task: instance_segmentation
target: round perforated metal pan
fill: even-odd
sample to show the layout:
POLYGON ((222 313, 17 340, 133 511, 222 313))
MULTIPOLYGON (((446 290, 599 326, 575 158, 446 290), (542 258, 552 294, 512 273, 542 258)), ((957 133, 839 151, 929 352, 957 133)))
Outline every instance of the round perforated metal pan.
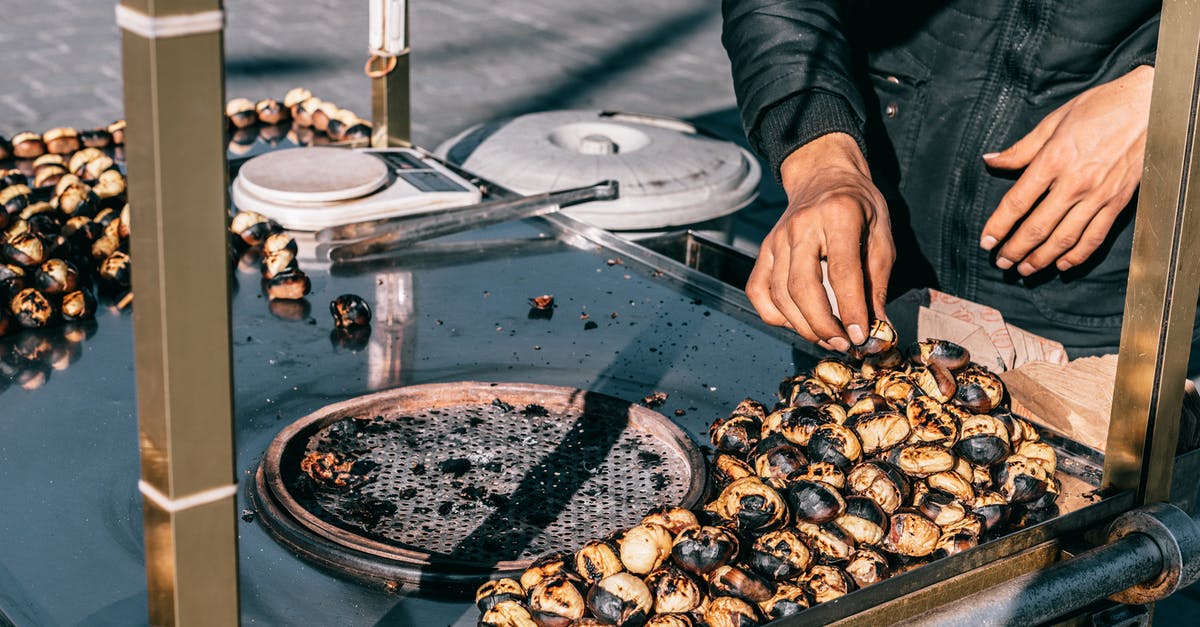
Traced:
POLYGON ((586 541, 638 523, 645 512, 659 505, 697 507, 704 491, 704 459, 694 443, 672 420, 647 408, 601 394, 576 389, 523 383, 456 382, 411 386, 360 397, 325 407, 289 425, 273 440, 259 466, 253 495, 266 528, 278 539, 317 563, 360 579, 417 584, 426 589, 465 589, 493 575, 520 572, 537 556, 551 550, 576 550, 586 541), (333 452, 340 461, 359 461, 355 471, 369 478, 360 485, 340 488, 313 480, 299 467, 306 454, 333 452))

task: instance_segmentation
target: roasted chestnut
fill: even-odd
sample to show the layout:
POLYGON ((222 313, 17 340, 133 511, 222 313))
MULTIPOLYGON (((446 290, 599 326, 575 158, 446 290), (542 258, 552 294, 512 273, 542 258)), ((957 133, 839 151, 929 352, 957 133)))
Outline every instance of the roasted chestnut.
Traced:
POLYGON ((660 525, 666 528, 675 536, 687 529, 700 527, 698 520, 693 512, 685 508, 677 507, 660 506, 653 509, 643 518, 642 523, 660 525))
POLYGON ((775 593, 770 599, 759 604, 760 609, 767 620, 774 621, 797 613, 811 606, 808 593, 805 589, 799 586, 788 584, 778 584, 775 593))
POLYGON ((486 612, 499 603, 507 601, 516 601, 522 603, 526 600, 526 592, 515 579, 503 578, 496 580, 489 580, 476 589, 475 604, 481 612, 486 612))
POLYGON ((235 98, 228 101, 225 108, 225 112, 227 117, 235 128, 245 128, 254 124, 257 120, 257 114, 255 108, 255 103, 245 98, 235 98))
POLYGON ((935 551, 930 555, 936 559, 950 556, 975 547, 978 543, 978 536, 967 533, 955 532, 957 533, 945 533, 937 540, 935 551))
POLYGON ((835 423, 820 425, 813 433, 806 447, 806 452, 809 458, 815 461, 823 461, 833 463, 845 472, 862 458, 862 448, 857 436, 850 428, 835 423))
POLYGON ((1032 462, 1041 464, 1048 476, 1052 477, 1056 471, 1057 467, 1057 457, 1056 453, 1052 447, 1044 442, 1038 441, 1030 441, 1021 443, 1014 452, 1014 454, 1026 457, 1032 462))
POLYGON ((272 300, 281 299, 301 299, 311 291, 311 283, 306 274, 299 270, 294 270, 279 274, 268 280, 267 285, 268 298, 272 300))
POLYGON ((3 209, 0 213, 4 213, 7 216, 16 216, 29 206, 30 202, 31 189, 27 186, 23 184, 15 184, 7 187, 0 191, 0 205, 3 209))
POLYGON ((923 478, 936 473, 950 470, 954 468, 956 461, 954 454, 948 448, 933 444, 908 444, 894 449, 887 455, 887 461, 904 473, 909 476, 923 478))
POLYGON ((43 243, 42 239, 34 233, 24 232, 11 237, 0 246, 0 252, 10 262, 23 267, 32 267, 40 265, 45 259, 43 243))
POLYGON ((60 211, 66 216, 90 216, 95 214, 99 205, 99 199, 86 185, 80 184, 76 186, 68 187, 51 201, 52 206, 60 211))
POLYGON ((126 125, 126 121, 122 119, 113 122, 106 127, 106 129, 111 136, 114 144, 119 146, 124 144, 126 125))
POLYGON ((21 170, 13 168, 14 169, 0 169, 0 190, 4 190, 11 186, 18 185, 28 185, 28 181, 26 176, 21 170))
POLYGON ((516 601, 505 601, 496 604, 490 609, 482 614, 479 620, 479 627, 538 627, 527 607, 516 601))
POLYGON ((269 279, 279 274, 295 271, 299 268, 293 253, 287 250, 281 250, 263 254, 262 261, 262 274, 263 278, 269 279))
POLYGON ((311 111, 311 118, 313 127, 322 132, 326 132, 330 121, 334 118, 340 109, 335 103, 327 101, 322 101, 315 109, 311 111))
POLYGON ((712 599, 707 606, 703 614, 704 622, 710 627, 756 627, 761 624, 761 617, 755 605, 749 603, 742 599, 730 596, 720 596, 712 599))
POLYGON ((851 406, 855 405, 864 397, 874 394, 874 379, 870 377, 856 376, 842 391, 838 399, 847 406, 851 406))
POLYGON ((268 125, 275 125, 290 119, 290 110, 277 100, 273 99, 264 99, 258 101, 254 106, 258 120, 268 125))
POLYGON ((810 550, 814 562, 826 564, 842 564, 849 559, 855 548, 854 539, 838 526, 832 523, 827 523, 820 525, 799 521, 795 525, 796 532, 804 539, 810 550))
POLYGON ((44 294, 53 295, 76 291, 78 284, 78 271, 72 263, 56 258, 47 260, 38 269, 34 276, 34 285, 44 294))
POLYGON ((565 551, 556 551, 543 555, 532 562, 520 576, 519 581, 521 587, 528 591, 543 579, 552 575, 565 571, 570 571, 574 556, 565 551))
POLYGON ((763 576, 776 581, 793 578, 804 572, 812 564, 812 556, 802 537, 793 528, 784 528, 760 536, 753 545, 749 560, 751 567, 763 576))
POLYGON ((567 627, 575 619, 582 618, 586 610, 584 596, 579 587, 582 582, 574 573, 561 572, 544 578, 528 592, 528 608, 538 627, 567 627))
POLYGON ((906 406, 911 399, 917 396, 919 388, 914 384, 907 374, 899 371, 889 371, 878 377, 875 381, 875 393, 881 396, 893 407, 900 408, 906 406))
POLYGON ((754 469, 747 463, 729 454, 719 454, 713 459, 712 472, 715 486, 720 489, 741 478, 756 476, 754 469))
POLYGON ((950 371, 956 371, 966 367, 970 362, 970 354, 968 350, 957 344, 946 340, 936 339, 928 339, 915 345, 910 356, 913 361, 926 366, 936 365, 950 371))
MULTIPOLYGON (((881 411, 858 416, 853 420, 852 427, 860 441, 863 454, 870 456, 890 449, 907 441, 912 434, 912 429, 906 416, 894 411, 881 411)), ((859 402, 867 402, 867 398, 859 402)))
POLYGON ((866 339, 862 344, 851 346, 849 353, 854 359, 862 359, 868 356, 880 354, 895 348, 897 341, 897 335, 893 326, 886 321, 880 319, 872 322, 871 326, 866 339))
POLYGON ((966 514, 967 510, 964 504, 950 493, 935 489, 929 489, 913 502, 920 512, 940 527, 953 524, 961 520, 966 514))
POLYGON ((93 186, 93 190, 102 201, 108 199, 117 197, 123 194, 126 188, 126 184, 125 177, 117 170, 110 170, 102 171, 93 186))
POLYGON ((704 526, 684 530, 676 537, 671 550, 672 557, 676 564, 690 572, 699 575, 704 575, 731 561, 739 553, 739 541, 735 534, 723 527, 704 526))
POLYGON ((789 441, 800 446, 806 446, 813 432, 821 425, 835 423, 835 415, 828 412, 822 412, 818 406, 809 405, 802 407, 790 407, 774 411, 766 417, 761 430, 762 438, 777 433, 789 441))
POLYGON ((122 185, 112 189, 120 189, 115 193, 108 194, 114 197, 124 190, 123 177, 118 170, 113 170, 115 163, 111 158, 106 155, 102 155, 86 162, 82 170, 74 173, 81 177, 82 179, 90 181, 98 181, 106 172, 113 171, 116 175, 109 175, 112 181, 116 181, 118 176, 122 176, 122 185))
POLYGON ((262 215, 247 211, 242 211, 233 217, 229 228, 230 232, 240 237, 246 245, 256 246, 264 243, 269 236, 279 230, 276 225, 262 215))
MULTIPOLYGON (((119 237, 114 234, 103 233, 93 241, 90 248, 90 254, 95 261, 99 262, 120 251, 121 243, 119 237)), ((101 223, 93 221, 94 224, 98 225, 101 223)))
MULTIPOLYGON (((655 614, 649 618, 643 627, 695 627, 695 623, 689 615, 685 614, 655 614)), ((570 627, 587 627, 577 622, 570 627)), ((596 625, 603 625, 601 622, 596 625)))
POLYGON ((591 587, 587 595, 586 604, 593 615, 606 623, 620 627, 628 626, 633 627, 642 625, 650 614, 653 602, 650 590, 642 580, 627 572, 621 572, 606 577, 591 587))
POLYGON ((832 521, 845 511, 846 503, 837 489, 827 483, 802 480, 790 484, 785 492, 786 497, 791 510, 796 520, 817 524, 832 521))
POLYGON ((965 503, 971 503, 975 497, 975 491, 972 483, 956 472, 948 471, 933 474, 926 478, 926 482, 929 488, 945 491, 965 503))
POLYGON ((992 415, 1003 423, 1007 430, 1011 446, 1015 448, 1025 441, 1040 441, 1040 436, 1034 427, 1023 419, 1006 410, 999 410, 992 415))
POLYGON ((783 380, 780 385, 780 394, 785 405, 794 407, 817 406, 835 401, 833 390, 819 379, 803 376, 799 376, 783 380))
POLYGON ((113 144, 112 134, 107 129, 101 128, 82 130, 79 131, 79 138, 83 146, 91 148, 107 148, 113 144))
POLYGON ((618 549, 610 542, 603 540, 593 540, 587 543, 577 553, 575 557, 575 569, 589 584, 593 584, 607 576, 622 571, 624 566, 619 556, 618 549))
POLYGON ((868 460, 854 467, 847 476, 847 484, 852 494, 868 497, 881 507, 885 513, 892 514, 908 500, 910 493, 909 481, 899 469, 882 460, 868 460))
POLYGON ((808 572, 797 580, 801 587, 808 591, 815 603, 823 603, 840 597, 855 589, 854 581, 845 571, 838 567, 827 565, 815 565, 808 572))
POLYGON ((761 431, 761 423, 757 418, 747 415, 735 414, 726 419, 719 419, 712 424, 709 430, 711 440, 715 448, 719 451, 745 455, 758 443, 761 431))
POLYGON ((953 415, 945 409, 941 402, 929 396, 919 396, 911 400, 906 407, 906 416, 911 429, 911 441, 921 443, 933 443, 948 446, 952 445, 958 438, 958 425, 953 415))
POLYGON ((285 95, 283 102, 283 106, 289 109, 312 97, 311 91, 302 87, 291 88, 285 95))
POLYGON ((1046 492, 1050 478, 1042 462, 1035 462, 1026 457, 1019 455, 1012 455, 992 468, 992 478, 995 486, 1002 496, 1010 503, 1030 502, 1036 500, 1046 492))
POLYGON ((301 126, 313 126, 315 112, 319 109, 323 102, 318 98, 310 96, 290 108, 295 123, 301 126))
POLYGON ((777 492, 756 477, 747 477, 733 482, 721 491, 717 499, 705 507, 723 519, 730 522, 740 531, 755 535, 780 527, 785 523, 788 517, 788 511, 783 499, 777 492))
POLYGON ((714 596, 731 596, 740 598, 753 603, 758 603, 768 600, 774 593, 773 584, 753 572, 731 565, 724 565, 709 573, 706 578, 711 592, 714 596))
POLYGON ((827 484, 839 490, 845 487, 846 479, 845 475, 839 467, 829 462, 811 462, 802 469, 791 474, 785 479, 788 484, 804 480, 819 482, 827 484))
POLYGON ((46 153, 46 146, 41 136, 33 132, 25 131, 13 136, 11 142, 13 156, 19 159, 34 159, 46 153))
POLYGON ((841 393, 846 387, 852 383, 856 375, 854 369, 841 360, 833 358, 827 358, 819 361, 812 369, 813 375, 820 380, 834 392, 841 393))
POLYGON ((1040 497, 1023 505, 1026 509, 1033 510, 1049 509, 1054 506, 1061 489, 1061 483, 1055 476, 1051 475, 1048 480, 1046 492, 1040 497))
POLYGON ((18 323, 25 328, 37 329, 46 326, 54 315, 54 308, 44 295, 32 288, 27 288, 17 293, 9 304, 9 309, 18 323))
POLYGON ((372 129, 369 123, 361 119, 356 123, 349 126, 344 130, 343 135, 344 139, 348 141, 357 141, 366 140, 371 137, 372 129))
POLYGON ((11 264, 0 264, 0 302, 7 302, 20 291, 26 287, 26 272, 22 267, 11 264))
POLYGON ((883 548, 891 552, 910 557, 921 557, 931 554, 936 548, 937 542, 941 535, 941 530, 936 524, 916 510, 906 509, 901 509, 891 516, 889 524, 890 528, 883 541, 883 548))
POLYGON ((983 518, 979 515, 970 511, 960 520, 942 527, 943 534, 956 534, 960 533, 970 535, 977 537, 982 535, 985 529, 983 518))
POLYGON ((705 592, 692 576, 673 566, 667 566, 654 571, 646 576, 645 581, 652 594, 654 600, 653 611, 657 614, 682 613, 690 612, 698 608, 704 599, 705 592))
POLYGON ((81 145, 77 129, 65 127, 59 127, 48 130, 44 133, 42 138, 47 150, 51 153, 61 155, 65 155, 70 154, 80 149, 81 145))
POLYGON ((370 324, 372 314, 369 305, 360 297, 354 294, 342 294, 330 302, 330 311, 336 327, 345 328, 362 327, 370 324))
POLYGON ((860 369, 861 374, 865 377, 874 377, 879 376, 883 373, 891 371, 907 372, 909 366, 902 352, 897 349, 893 348, 880 353, 864 357, 860 369))
POLYGON ((973 414, 962 421, 959 441, 954 446, 955 452, 968 462, 977 466, 989 466, 1005 458, 1010 453, 1009 434, 1003 422, 995 417, 985 414, 973 414))
POLYGON ((619 555, 624 566, 631 572, 644 575, 658 568, 670 555, 672 547, 672 534, 668 529, 660 525, 643 523, 635 526, 626 531, 619 542, 619 555))
POLYGON ((100 277, 109 283, 116 286, 125 287, 129 286, 130 282, 130 259, 128 255, 120 251, 115 251, 105 259, 99 266, 98 271, 100 277))
POLYGON ((927 395, 942 403, 949 402, 954 396, 958 387, 952 373, 941 365, 935 363, 929 365, 913 369, 909 374, 911 380, 927 395))
POLYGON ((955 403, 977 414, 985 414, 999 406, 1003 399, 1004 393, 1004 387, 1000 378, 994 374, 983 369, 973 367, 965 370, 956 375, 957 389, 954 398, 955 403))
POLYGON ((781 488, 785 486, 790 475, 805 468, 808 464, 808 460, 800 449, 786 440, 781 440, 781 442, 754 456, 754 465, 757 475, 772 487, 781 488))
POLYGON ((868 547, 860 547, 853 554, 844 569, 851 577, 859 588, 865 587, 886 579, 891 576, 891 568, 886 557, 880 552, 868 547))
POLYGON ((868 497, 853 496, 846 499, 846 507, 844 513, 833 522, 851 537, 857 545, 876 545, 881 541, 888 528, 888 516, 877 503, 868 497))

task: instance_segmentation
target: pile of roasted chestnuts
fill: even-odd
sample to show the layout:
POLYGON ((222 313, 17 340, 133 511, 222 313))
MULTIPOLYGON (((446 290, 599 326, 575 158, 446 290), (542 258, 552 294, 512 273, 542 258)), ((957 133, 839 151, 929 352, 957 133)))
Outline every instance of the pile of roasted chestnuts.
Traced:
POLYGON ((58 127, 40 135, 30 132, 19 133, 10 141, 0 138, 0 162, 11 166, 0 168, 0 303, 0 337, 22 328, 39 329, 59 322, 89 320, 96 311, 98 289, 119 299, 128 292, 130 278, 129 239, 130 215, 126 197, 126 179, 114 162, 111 149, 124 141, 124 122, 118 122, 106 128, 83 131, 58 127))
POLYGON ((639 525, 589 542, 574 552, 555 552, 538 558, 518 578, 489 581, 476 591, 481 625, 492 627, 581 627, 593 625, 664 627, 747 627, 782 618, 928 562, 972 548, 982 540, 1057 513, 1056 454, 1030 423, 1004 409, 1005 387, 996 375, 971 363, 967 349, 947 341, 931 339, 917 343, 906 356, 898 347, 894 328, 878 320, 865 343, 852 349, 850 359, 824 358, 809 373, 782 381, 779 402, 771 409, 749 398, 711 426, 710 499, 701 511, 667 507, 650 512, 639 525))
POLYGON ((229 226, 230 238, 230 250, 239 260, 239 264, 251 265, 257 263, 262 277, 264 290, 270 301, 296 301, 304 298, 311 290, 310 278, 299 268, 296 256, 298 248, 296 241, 277 223, 257 213, 249 211, 239 211, 232 219, 229 226))
POLYGON ((248 151, 259 138, 269 145, 275 145, 285 137, 294 144, 302 146, 320 145, 336 142, 368 141, 372 126, 351 110, 340 108, 335 103, 315 98, 308 89, 298 87, 289 90, 282 100, 267 98, 255 102, 245 98, 234 98, 227 102, 225 111, 230 129, 229 151, 239 155, 248 151))

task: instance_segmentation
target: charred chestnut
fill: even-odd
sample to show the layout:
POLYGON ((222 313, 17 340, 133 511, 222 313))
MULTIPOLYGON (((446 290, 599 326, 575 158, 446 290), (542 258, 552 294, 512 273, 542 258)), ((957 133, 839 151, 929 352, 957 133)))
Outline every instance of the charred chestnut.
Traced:
POLYGON ((782 526, 787 521, 788 511, 783 499, 776 491, 755 477, 747 477, 733 482, 721 491, 717 499, 705 507, 721 518, 732 523, 739 531, 752 534, 759 534, 782 526))
POLYGON ((9 304, 9 309, 18 323, 25 328, 37 329, 46 326, 54 315, 54 308, 46 297, 34 288, 27 288, 17 293, 9 304))
POLYGON ((843 570, 835 566, 823 565, 815 565, 805 575, 798 579, 799 584, 808 591, 815 603, 821 603, 835 599, 854 590, 855 586, 853 579, 843 570))
POLYGON ((813 368, 813 375, 834 392, 839 393, 852 383, 856 374, 853 368, 841 360, 833 358, 827 358, 819 361, 813 368))
POLYGON ((476 605, 481 612, 486 612, 499 603, 507 601, 515 601, 523 603, 526 598, 526 592, 515 579, 503 578, 496 580, 490 580, 481 585, 476 592, 475 601, 476 605))
POLYGON ((862 458, 862 448, 857 436, 850 428, 834 423, 822 425, 815 430, 809 440, 806 449, 809 458, 815 461, 821 461, 833 463, 845 472, 862 458))
POLYGON ((915 500, 915 505, 920 512, 940 527, 950 525, 959 521, 966 515, 966 506, 951 494, 938 489, 930 489, 922 494, 919 498, 915 500))
POLYGON ((130 283, 130 259, 128 255, 120 251, 115 251, 104 260, 99 266, 98 271, 101 278, 113 285, 127 287, 130 283))
POLYGON ((914 369, 909 374, 911 380, 927 395, 942 403, 949 402, 954 396, 957 390, 957 385, 953 374, 943 366, 936 363, 914 369))
POLYGON ((968 410, 977 414, 985 414, 999 406, 1003 399, 1004 393, 1004 385, 999 377, 981 368, 970 368, 956 375, 957 390, 954 397, 954 402, 968 410))
POLYGON ((42 239, 34 233, 24 232, 14 236, 0 246, 0 251, 8 261, 20 266, 27 267, 39 266, 43 261, 45 257, 42 239))
POLYGON ((724 565, 708 574, 707 579, 710 591, 716 596, 732 596, 754 603, 758 603, 768 600, 774 593, 773 586, 769 581, 750 571, 732 565, 724 565))
POLYGON ((756 606, 740 598, 729 596, 720 596, 712 599, 703 613, 704 622, 710 627, 756 627, 761 624, 761 618, 756 606))
POLYGON ((48 260, 40 266, 34 276, 36 287, 45 294, 52 295, 75 291, 78 285, 78 271, 73 264, 58 258, 48 260))
POLYGON ((893 449, 888 455, 887 461, 908 476, 923 478, 936 473, 950 470, 954 468, 956 461, 954 454, 948 448, 933 444, 909 444, 893 449))
POLYGON ((653 602, 650 590, 642 580, 627 572, 621 572, 606 577, 591 587, 587 595, 586 604, 594 616, 607 623, 618 627, 642 625, 650 614, 653 602))
POLYGON ((783 380, 780 385, 780 395, 786 405, 794 407, 818 406, 835 401, 833 390, 819 379, 803 376, 783 380))
POLYGON ((885 398, 879 395, 874 392, 874 382, 871 385, 864 394, 860 395, 847 410, 848 419, 853 419, 857 417, 887 411, 891 411, 891 407, 885 398))
POLYGON ((79 135, 80 141, 84 147, 95 148, 107 148, 113 144, 112 134, 107 129, 101 128, 96 129, 80 130, 79 135))
POLYGON ((906 416, 912 432, 911 437, 912 441, 919 442, 941 444, 948 446, 952 445, 958 438, 958 424, 953 415, 937 400, 928 396, 919 396, 911 400, 906 407, 906 416))
POLYGON ((645 577, 645 582, 650 590, 654 600, 653 611, 658 614, 681 613, 691 612, 700 606, 705 597, 705 593, 697 582, 688 574, 672 565, 654 571, 645 577))
POLYGON ((1045 468, 1041 462, 1035 462, 1021 455, 1013 455, 992 468, 992 476, 994 484, 999 492, 1010 503, 1030 502, 1036 500, 1046 492, 1050 478, 1045 468))
POLYGON ((571 570, 571 564, 574 560, 570 553, 563 551, 557 551, 545 554, 533 561, 520 576, 519 582, 526 591, 530 590, 543 579, 552 575, 571 570))
POLYGON ((790 407, 774 411, 766 417, 761 430, 763 437, 777 433, 789 441, 800 446, 806 446, 812 434, 820 425, 835 423, 835 415, 828 412, 822 412, 819 407, 810 405, 802 407, 790 407))
POLYGON ((747 463, 729 454, 719 454, 713 459, 712 472, 714 483, 717 488, 723 488, 739 479, 756 476, 754 469, 747 463))
POLYGON ((0 264, 0 302, 7 302, 20 291, 26 287, 26 275, 25 271, 22 267, 11 264, 0 264))
POLYGON ((839 467, 829 462, 812 462, 800 470, 787 476, 785 483, 789 484, 804 480, 825 483, 839 490, 844 489, 846 482, 846 476, 839 467))
POLYGON ((960 520, 942 527, 943 535, 948 534, 964 534, 978 537, 982 535, 984 531, 984 522, 982 517, 970 511, 960 520))
POLYGON ((977 546, 978 542, 978 537, 967 533, 945 533, 937 541, 935 550, 931 555, 936 559, 951 556, 977 546))
POLYGON ((657 569, 670 554, 672 547, 672 534, 665 527, 655 524, 639 524, 625 532, 619 543, 619 552, 622 563, 631 572, 643 575, 657 569))
POLYGON ((330 302, 330 311, 336 327, 343 328, 359 327, 369 325, 371 318, 371 309, 364 299, 354 294, 342 294, 330 302))
POLYGON ((807 590, 799 586, 787 584, 779 584, 776 588, 775 594, 768 600, 758 605, 767 620, 774 621, 797 613, 811 606, 807 590))
POLYGON ((602 540, 591 540, 579 550, 575 557, 575 569, 590 585, 607 576, 622 571, 624 566, 619 556, 618 550, 612 543, 602 540))
POLYGON ((946 340, 934 339, 928 339, 922 342, 917 343, 911 353, 911 360, 926 366, 936 365, 951 371, 956 371, 966 367, 970 362, 970 354, 968 350, 957 344, 946 340))
POLYGON ((874 394, 874 379, 870 377, 856 376, 842 391, 838 399, 844 404, 848 406, 852 406, 856 404, 863 398, 868 395, 874 394))
POLYGON ((64 295, 61 308, 61 312, 64 319, 73 321, 78 320, 90 319, 94 316, 96 308, 96 301, 89 291, 85 290, 75 290, 64 295))
POLYGON ((899 408, 905 406, 913 397, 917 396, 919 389, 905 373, 898 371, 889 371, 878 377, 875 381, 875 393, 884 398, 891 406, 899 408))
POLYGON ((483 613, 479 620, 480 627, 538 627, 527 607, 523 604, 516 601, 505 601, 496 604, 494 607, 483 613))
MULTIPOLYGON (((689 615, 685 614, 656 614, 649 618, 643 627, 695 627, 695 623, 689 615)), ((577 622, 570 627, 588 627, 577 622)), ((599 626, 603 623, 597 623, 599 626)))
POLYGON ((850 576, 859 588, 865 587, 886 579, 891 576, 891 570, 888 560, 882 553, 868 547, 860 547, 853 554, 844 569, 850 576))
POLYGON ((735 414, 726 419, 719 419, 712 424, 709 431, 711 440, 715 448, 720 451, 744 455, 748 453, 757 443, 760 437, 761 423, 758 419, 747 415, 735 414))
POLYGON ((936 524, 916 510, 902 509, 890 517, 890 528, 883 541, 883 548, 896 554, 912 557, 921 557, 931 554, 936 548, 937 542, 941 535, 941 530, 936 524))
POLYGON ((235 98, 228 101, 225 108, 225 112, 227 117, 235 128, 245 128, 254 124, 257 120, 257 114, 255 108, 255 103, 245 98, 235 98))
POLYGON ((975 497, 975 491, 973 485, 956 472, 948 471, 933 474, 926 478, 926 482, 929 488, 947 492, 965 503, 971 503, 975 497))
POLYGON ((832 523, 827 523, 820 525, 800 521, 795 524, 796 533, 801 536, 809 547, 814 562, 825 564, 844 564, 853 552, 855 548, 854 539, 838 526, 832 523))
POLYGON ((753 545, 749 560, 751 567, 756 571, 769 579, 777 581, 792 578, 804 572, 812 564, 812 555, 803 539, 794 529, 785 528, 759 536, 753 545))
POLYGON ((230 232, 240 237, 246 245, 257 246, 264 243, 267 238, 278 230, 272 222, 260 214, 247 211, 242 211, 233 217, 229 228, 230 232))
POLYGON ((110 170, 102 171, 93 186, 93 190, 102 201, 108 199, 117 197, 123 194, 126 188, 126 184, 125 177, 117 170, 110 170))
POLYGON ((968 462, 977 466, 990 466, 1003 459, 1010 454, 1009 434, 1002 420, 986 414, 974 414, 962 421, 960 439, 954 446, 955 452, 968 462))
MULTIPOLYGON (((863 454, 870 456, 890 449, 907 441, 912 434, 912 430, 907 417, 895 411, 882 411, 858 416, 853 422, 853 428, 860 441, 863 454)), ((865 402, 870 399, 864 399, 859 402, 865 402)))
POLYGON ((0 213, 4 213, 7 216, 16 216, 29 206, 31 195, 31 189, 27 186, 23 184, 15 184, 7 187, 0 191, 0 205, 3 209, 0 213))
POLYGON ((287 250, 279 250, 272 252, 263 254, 262 261, 261 271, 263 278, 269 279, 277 275, 295 271, 299 268, 293 253, 287 250))
POLYGON ((258 120, 268 125, 275 125, 290 119, 290 110, 277 100, 273 99, 264 99, 258 101, 254 106, 256 114, 258 120))
POLYGON ((846 508, 843 514, 833 522, 851 537, 858 544, 876 545, 881 541, 888 528, 888 517, 877 503, 870 498, 858 496, 853 496, 846 499, 846 508))
POLYGON ((301 299, 311 291, 311 283, 306 274, 299 270, 294 270, 289 272, 278 274, 267 281, 267 297, 272 300, 283 299, 301 299))
POLYGON ((1027 458, 1032 462, 1040 464, 1046 472, 1048 476, 1053 476, 1057 468, 1057 455, 1053 448, 1049 445, 1040 441, 1022 442, 1013 453, 1027 458))
POLYGON ((831 521, 841 515, 846 510, 846 503, 837 489, 823 482, 801 480, 789 485, 785 492, 788 503, 794 516, 797 520, 818 524, 831 521))
POLYGON ((897 341, 897 334, 891 324, 884 320, 874 320, 865 340, 862 344, 852 346, 849 351, 851 356, 857 359, 862 359, 868 356, 880 354, 895 348, 897 341))
POLYGON ((43 142, 50 153, 61 155, 65 155, 70 154, 80 149, 81 145, 78 132, 75 128, 59 127, 46 131, 43 135, 43 142))
POLYGON ((910 493, 909 481, 899 469, 882 460, 869 460, 855 466, 847 476, 847 484, 852 494, 868 497, 881 507, 885 513, 892 514, 908 500, 910 493))
POLYGON ((124 144, 126 125, 126 121, 122 119, 113 122, 106 127, 106 129, 111 136, 114 144, 119 146, 124 144))
POLYGON ((704 526, 685 530, 678 535, 673 544, 671 551, 672 557, 676 564, 693 574, 704 575, 731 561, 739 551, 739 540, 731 531, 721 527, 704 526))
POLYGON ((864 357, 860 369, 862 375, 866 377, 876 377, 886 372, 893 371, 907 372, 909 366, 902 352, 897 349, 893 348, 880 353, 864 357))
POLYGON ((528 606, 531 615, 540 627, 566 627, 575 619, 582 618, 586 610, 584 596, 579 587, 582 582, 573 573, 561 572, 543 579, 529 591, 528 606))
POLYGON ((99 199, 86 185, 80 184, 65 189, 51 201, 51 205, 60 211, 66 216, 90 216, 95 214, 99 207, 99 199))
POLYGON ((15 134, 11 141, 13 156, 19 159, 34 159, 46 153, 46 146, 41 136, 33 132, 25 131, 15 134))
POLYGON ((785 486, 787 478, 792 474, 805 468, 809 462, 801 450, 786 440, 781 440, 781 442, 756 455, 753 460, 756 474, 772 487, 781 488, 785 486))

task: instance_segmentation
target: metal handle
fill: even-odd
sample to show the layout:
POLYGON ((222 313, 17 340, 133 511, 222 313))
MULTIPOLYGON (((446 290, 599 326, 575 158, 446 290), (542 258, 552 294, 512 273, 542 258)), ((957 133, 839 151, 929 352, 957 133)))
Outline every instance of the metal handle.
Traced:
POLYGON ((371 233, 372 237, 332 247, 329 252, 330 259, 336 263, 400 248, 428 239, 517 219, 549 214, 566 207, 593 201, 616 199, 620 195, 617 181, 607 180, 590 186, 535 195, 517 199, 493 201, 419 217, 348 225, 323 230, 317 234, 318 241, 332 241, 356 234, 371 233))

